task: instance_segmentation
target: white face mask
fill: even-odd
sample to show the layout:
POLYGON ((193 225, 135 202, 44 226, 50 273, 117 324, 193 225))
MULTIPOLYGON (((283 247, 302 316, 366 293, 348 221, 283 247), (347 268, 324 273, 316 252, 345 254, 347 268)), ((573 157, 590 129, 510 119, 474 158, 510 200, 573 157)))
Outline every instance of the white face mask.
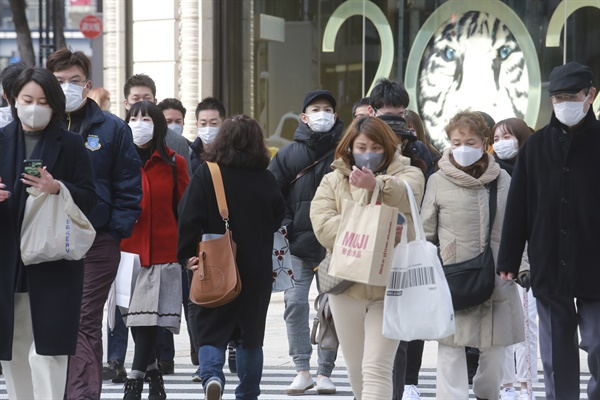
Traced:
POLYGON ((70 112, 74 111, 80 108, 85 101, 87 99, 83 97, 83 91, 85 87, 73 84, 67 82, 67 83, 60 84, 66 97, 66 107, 65 111, 70 112))
POLYGON ((218 133, 220 128, 218 127, 210 127, 206 126, 208 127, 198 127, 198 135, 201 139, 201 140, 204 144, 209 145, 213 142, 218 133))
POLYGON ((174 124, 168 124, 168 128, 170 129, 177 134, 181 135, 183 132, 183 126, 178 124, 174 124))
POLYGON ((6 107, 4 107, 0 108, 0 128, 1 128, 12 122, 13 119, 10 106, 6 107))
POLYGON ((589 94, 584 101, 566 101, 559 103, 553 105, 554 111, 557 119, 562 123, 567 126, 571 127, 576 125, 583 120, 586 114, 583 110, 583 104, 588 100, 589 94))
POLYGON ((509 160, 513 158, 517 155, 518 151, 517 147, 519 142, 515 139, 508 139, 506 140, 500 140, 493 144, 494 151, 500 159, 505 160, 509 160))
POLYGON ((455 161, 460 165, 464 167, 468 167, 477 161, 482 157, 483 153, 481 148, 476 148, 469 146, 459 146, 452 150, 452 154, 455 161))
POLYGON ((40 130, 46 127, 52 118, 53 112, 52 108, 40 106, 36 104, 31 104, 27 105, 16 103, 15 106, 17 108, 17 112, 18 116, 22 123, 35 130, 40 130))
POLYGON ((307 114, 309 119, 308 125, 313 132, 326 132, 330 131, 333 126, 335 122, 334 115, 327 112, 324 111, 311 114, 307 114))
POLYGON ((135 145, 140 146, 144 145, 153 139, 153 133, 154 125, 148 122, 139 120, 137 121, 129 122, 129 125, 132 131, 133 139, 135 145))

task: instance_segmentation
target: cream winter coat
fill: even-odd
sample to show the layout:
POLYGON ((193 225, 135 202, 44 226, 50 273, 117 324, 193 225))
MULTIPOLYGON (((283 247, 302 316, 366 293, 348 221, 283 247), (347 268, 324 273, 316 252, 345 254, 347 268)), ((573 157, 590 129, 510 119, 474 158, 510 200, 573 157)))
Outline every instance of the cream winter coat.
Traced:
MULTIPOLYGON (((315 234, 320 243, 331 253, 340 224, 343 200, 348 198, 359 203, 366 190, 350 185, 349 181, 350 167, 341 159, 337 159, 331 164, 334 171, 324 176, 311 204, 310 217, 315 234)), ((409 200, 403 181, 407 182, 413 191, 418 205, 421 201, 424 189, 424 176, 420 169, 410 166, 410 160, 404 156, 396 155, 384 174, 376 175, 376 179, 382 183, 380 201, 389 206, 396 208, 406 216, 409 240, 414 239, 414 229, 409 200)), ((343 293, 356 298, 383 299, 386 287, 366 285, 356 283, 343 293)), ((372 197, 370 192, 367 201, 372 197)), ((398 236, 396 242, 400 241, 398 236)))
MULTIPOLYGON (((466 261, 479 255, 484 249, 488 241, 489 207, 489 194, 486 185, 497 178, 497 210, 491 234, 491 248, 496 263, 510 182, 509 174, 500 168, 492 156, 488 155, 489 164, 487 169, 479 179, 474 178, 455 167, 449 159, 448 149, 438 163, 440 169, 429 178, 421 210, 425 235, 429 241, 439 246, 443 265, 466 261)), ((454 335, 439 341, 447 345, 483 348, 515 344, 524 341, 524 325, 522 308, 517 290, 516 283, 505 281, 496 276, 496 285, 492 296, 484 304, 455 312, 456 331, 454 335)))

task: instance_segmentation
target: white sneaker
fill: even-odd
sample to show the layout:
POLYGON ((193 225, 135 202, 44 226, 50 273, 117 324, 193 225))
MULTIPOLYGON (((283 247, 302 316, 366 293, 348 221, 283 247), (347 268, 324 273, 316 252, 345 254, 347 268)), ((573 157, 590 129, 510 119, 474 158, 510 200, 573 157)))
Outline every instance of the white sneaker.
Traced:
POLYGON ((420 393, 415 385, 405 385, 404 388, 403 397, 402 395, 402 400, 420 400, 420 393))
POLYGON ((286 395, 297 395, 304 394, 308 390, 314 387, 314 381, 310 375, 307 376, 303 374, 298 374, 295 378, 291 385, 286 389, 286 395))
MULTIPOLYGON (((529 394, 528 390, 521 390, 521 392, 518 398, 518 400, 530 400, 529 398, 529 394)), ((536 399, 532 392, 532 395, 531 400, 536 400, 536 399)))
POLYGON ((514 388, 515 387, 513 387, 502 388, 501 393, 500 400, 518 400, 517 394, 514 388))
POLYGON ((335 394, 336 392, 336 388, 334 384, 330 378, 325 376, 321 376, 320 378, 317 378, 316 385, 317 390, 317 394, 335 394))
POLYGON ((214 379, 209 381, 206 387, 205 394, 205 399, 208 400, 220 400, 223 398, 221 397, 222 391, 222 386, 221 384, 218 380, 214 379))

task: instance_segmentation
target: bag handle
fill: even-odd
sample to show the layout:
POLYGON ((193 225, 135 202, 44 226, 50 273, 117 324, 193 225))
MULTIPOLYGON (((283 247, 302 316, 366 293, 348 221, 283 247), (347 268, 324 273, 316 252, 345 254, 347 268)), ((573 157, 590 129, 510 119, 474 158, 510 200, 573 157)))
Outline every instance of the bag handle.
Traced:
POLYGON ((222 218, 225 223, 226 229, 229 229, 229 217, 227 204, 221 172, 219 165, 213 162, 206 162, 207 165, 211 174, 216 195, 219 212, 222 218))
MULTIPOLYGON (((381 189, 382 182, 380 182, 377 178, 376 180, 375 187, 370 201, 369 204, 373 206, 376 205, 377 200, 379 196, 381 189)), ((370 190, 364 189, 363 195, 362 195, 360 200, 360 204, 367 204, 366 199, 368 195, 369 191, 370 190)))
MULTIPOLYGON (((406 188, 407 194, 411 208, 411 215, 413 219, 413 223, 416 237, 417 240, 421 240, 425 241, 426 239, 424 234, 424 230, 420 214, 413 191, 409 184, 405 181, 403 181, 406 188)), ((407 243, 407 229, 402 229, 401 242, 403 243, 407 243)))

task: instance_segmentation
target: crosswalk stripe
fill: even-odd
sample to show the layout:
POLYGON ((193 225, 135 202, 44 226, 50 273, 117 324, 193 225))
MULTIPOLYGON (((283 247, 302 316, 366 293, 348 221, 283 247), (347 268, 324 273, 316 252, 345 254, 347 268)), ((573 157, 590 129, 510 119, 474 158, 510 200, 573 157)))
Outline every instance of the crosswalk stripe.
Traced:
MULTIPOLYGON (((175 374, 164 376, 166 392, 169 400, 204 399, 202 384, 191 381, 191 377, 197 368, 190 365, 176 365, 175 374)), ((280 400, 294 397, 285 396, 285 390, 295 377, 296 371, 292 368, 267 367, 263 371, 263 377, 261 383, 261 400, 280 400)), ((303 400, 321 400, 333 397, 337 400, 353 400, 353 396, 349 382, 346 368, 336 368, 331 377, 337 388, 337 393, 333 395, 318 395, 315 389, 310 390, 299 398, 303 400)), ((420 370, 419 381, 419 390, 423 399, 435 399, 435 382, 436 370, 431 368, 424 368, 420 370)), ((123 384, 114 384, 109 381, 104 383, 101 399, 122 399, 123 393, 123 384)), ((235 374, 228 373, 225 367, 227 381, 223 398, 225 400, 235 399, 235 388, 239 381, 235 374)), ((545 396, 543 375, 539 371, 538 376, 539 381, 533 384, 534 394, 537 400, 543 400, 545 396)), ((585 373, 580 375, 580 383, 581 399, 587 399, 586 389, 590 374, 585 373)), ((0 375, 0 400, 8 399, 4 377, 0 375)), ((147 397, 147 383, 145 389, 142 399, 147 397)), ((471 392, 470 399, 476 399, 471 392)))

